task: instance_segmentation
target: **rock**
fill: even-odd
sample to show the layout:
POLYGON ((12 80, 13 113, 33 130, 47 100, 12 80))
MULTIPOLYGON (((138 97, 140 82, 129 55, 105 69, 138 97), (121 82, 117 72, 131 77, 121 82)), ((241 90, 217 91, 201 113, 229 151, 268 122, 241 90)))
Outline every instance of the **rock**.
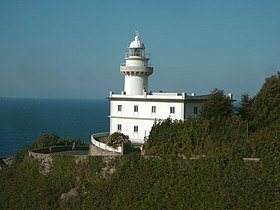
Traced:
POLYGON ((76 197, 77 195, 77 189, 76 188, 72 188, 69 192, 61 194, 60 199, 65 200, 63 201, 68 201, 76 197))
POLYGON ((0 157, 0 170, 4 168, 4 167, 8 167, 7 166, 4 160, 0 157))
POLYGON ((7 166, 11 166, 15 161, 17 159, 14 157, 6 157, 8 158, 4 158, 3 160, 7 166))

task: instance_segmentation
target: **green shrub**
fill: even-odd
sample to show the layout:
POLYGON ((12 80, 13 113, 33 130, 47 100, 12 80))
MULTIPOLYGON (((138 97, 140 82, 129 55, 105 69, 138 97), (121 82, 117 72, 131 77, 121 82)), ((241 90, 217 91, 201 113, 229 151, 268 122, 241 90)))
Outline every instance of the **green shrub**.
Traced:
POLYGON ((131 144, 131 140, 130 142, 129 137, 128 135, 124 135, 123 133, 115 132, 108 136, 108 138, 107 145, 112 146, 110 147, 116 148, 121 145, 124 144, 131 144))

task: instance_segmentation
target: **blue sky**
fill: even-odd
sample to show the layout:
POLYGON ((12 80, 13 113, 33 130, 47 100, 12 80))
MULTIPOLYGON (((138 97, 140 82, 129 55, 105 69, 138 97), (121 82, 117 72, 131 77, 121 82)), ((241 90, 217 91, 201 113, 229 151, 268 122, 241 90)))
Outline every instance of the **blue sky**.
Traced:
POLYGON ((264 0, 208 0, 203 1, 197 0, 168 1, 152 0, 133 1, 129 0, 116 1, 112 0, 89 1, 53 0, 0 0, 0 97, 35 97, 58 98, 103 98, 107 96, 109 91, 120 92, 123 88, 123 77, 119 71, 119 66, 123 61, 124 54, 128 45, 134 37, 135 30, 140 31, 140 36, 146 47, 146 52, 151 54, 154 72, 149 81, 149 90, 159 90, 203 94, 208 93, 215 88, 223 89, 226 93, 231 92, 237 100, 241 93, 248 92, 253 96, 258 92, 265 78, 279 71, 280 61, 280 1, 264 0))

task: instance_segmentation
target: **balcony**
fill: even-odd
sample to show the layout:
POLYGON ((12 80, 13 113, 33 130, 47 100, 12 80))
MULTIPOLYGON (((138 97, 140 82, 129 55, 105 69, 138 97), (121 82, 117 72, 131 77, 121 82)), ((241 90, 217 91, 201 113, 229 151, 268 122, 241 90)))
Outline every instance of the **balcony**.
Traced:
POLYGON ((125 54, 125 59, 130 58, 141 58, 150 59, 150 54, 147 54, 139 52, 128 52, 126 53, 125 54))

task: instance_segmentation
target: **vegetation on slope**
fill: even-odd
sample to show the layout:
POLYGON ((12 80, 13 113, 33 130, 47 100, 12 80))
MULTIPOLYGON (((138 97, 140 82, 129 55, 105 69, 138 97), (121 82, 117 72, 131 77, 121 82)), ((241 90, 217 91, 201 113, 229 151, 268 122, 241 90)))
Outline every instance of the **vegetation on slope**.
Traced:
MULTIPOLYGON (((169 119, 157 122, 153 127, 145 147, 147 156, 142 157, 133 153, 122 158, 109 159, 105 157, 89 157, 83 161, 67 156, 54 156, 51 171, 47 174, 40 173, 40 165, 38 161, 20 154, 26 154, 25 150, 17 156, 22 159, 10 167, 6 167, 0 170, 0 209, 210 209, 280 209, 280 146, 279 78, 279 74, 267 79, 258 95, 251 99, 248 95, 243 97, 238 116, 225 110, 224 115, 216 114, 209 117, 203 117, 182 122, 169 119), (242 157, 261 157, 259 162, 252 161, 248 162, 242 160, 242 157), (194 155, 198 159, 189 159, 194 155)), ((34 148, 49 145, 49 139, 57 140, 55 136, 41 140, 28 148, 34 148)), ((215 107, 208 106, 203 112, 220 113, 213 111, 215 107)), ((220 95, 219 99, 223 100, 227 97, 220 95)), ((223 93, 222 91, 216 91, 217 95, 223 93)))
POLYGON ((228 117, 232 115, 233 110, 233 106, 231 102, 231 98, 230 98, 226 96, 225 95, 224 91, 219 89, 214 89, 211 93, 206 103, 204 103, 200 112, 200 116, 205 119, 210 119, 218 117, 228 117))
POLYGON ((274 75, 266 79, 265 82, 262 87, 258 94, 254 97, 252 105, 252 110, 254 117, 253 121, 256 128, 261 128, 265 127, 271 123, 272 123, 280 118, 280 72, 278 72, 277 75, 274 75))
POLYGON ((261 162, 245 162, 238 159, 231 160, 225 157, 215 157, 192 160, 175 157, 163 157, 145 158, 132 154, 123 158, 107 160, 100 157, 89 157, 87 161, 77 161, 71 157, 55 156, 52 171, 47 176, 39 173, 38 161, 26 157, 22 162, 11 167, 0 171, 0 209, 209 209, 209 207, 219 209, 279 209, 280 205, 280 165, 279 157, 275 159, 267 158, 261 162), (102 176, 107 161, 111 162, 111 167, 116 167, 116 171, 112 175, 102 176), (70 197, 62 198, 62 194, 70 191, 75 188, 76 194, 70 197))
POLYGON ((173 121, 170 119, 156 122, 152 129, 148 140, 145 146, 146 154, 153 155, 180 155, 189 156, 196 155, 203 156, 205 155, 210 156, 223 155, 233 157, 237 156, 242 157, 262 157, 279 155, 280 151, 280 94, 280 72, 279 74, 266 79, 265 83, 258 94, 252 100, 247 93, 242 96, 241 104, 237 109, 238 112, 233 112, 233 108, 229 104, 229 99, 224 95, 223 91, 215 89, 207 102, 203 105, 200 118, 196 119, 189 119, 186 121, 173 121))
POLYGON ((247 123, 237 118, 227 118, 223 117, 221 118, 212 118, 211 120, 201 119, 192 119, 185 121, 173 121, 169 119, 156 123, 153 127, 148 140, 145 146, 146 155, 183 155, 188 157, 191 156, 205 156, 203 155, 211 156, 222 155, 231 156, 237 154, 241 156, 247 157, 251 155, 251 151, 248 144, 246 129, 247 123))

